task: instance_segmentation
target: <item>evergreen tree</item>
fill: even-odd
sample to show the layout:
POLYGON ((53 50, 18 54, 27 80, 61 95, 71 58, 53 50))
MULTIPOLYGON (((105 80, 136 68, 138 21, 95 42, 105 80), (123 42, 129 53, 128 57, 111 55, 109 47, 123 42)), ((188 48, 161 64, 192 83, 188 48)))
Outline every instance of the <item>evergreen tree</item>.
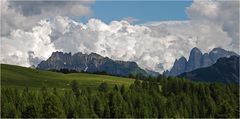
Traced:
POLYGON ((22 113, 21 117, 24 118, 34 118, 38 117, 36 108, 35 107, 33 104, 29 104, 26 108, 22 113))
POLYGON ((40 91, 33 90, 26 88, 22 90, 2 87, 1 90, 1 117, 4 118, 36 118, 34 117, 56 118, 60 117, 65 118, 131 118, 175 118, 216 118, 239 118, 239 85, 231 84, 220 84, 216 83, 208 84, 209 83, 196 82, 184 79, 180 79, 175 77, 162 77, 157 78, 149 77, 142 80, 135 80, 135 82, 128 87, 122 84, 119 88, 117 85, 110 89, 106 82, 101 83, 97 89, 90 87, 80 88, 79 84, 74 80, 71 84, 71 90, 62 91, 56 88, 49 90, 44 84, 40 91))
POLYGON ((104 109, 104 116, 102 117, 106 118, 110 118, 110 110, 108 104, 107 104, 104 109))
POLYGON ((49 94, 48 94, 45 99, 44 101, 43 108, 43 117, 48 118, 64 117, 64 114, 62 106, 60 101, 55 95, 49 94))
POLYGON ((100 90, 98 91, 107 92, 109 89, 109 87, 107 83, 106 82, 102 82, 104 83, 101 83, 98 89, 100 90))
POLYGON ((77 98, 80 94, 80 87, 79 83, 75 80, 74 79, 71 83, 71 86, 72 90, 76 96, 77 98))
POLYGON ((17 113, 19 113, 13 104, 14 103, 9 102, 9 103, 2 104, 4 105, 2 109, 1 110, 2 114, 1 112, 2 117, 10 118, 14 118, 19 117, 19 114, 17 113))
POLYGON ((57 97, 59 95, 57 89, 55 88, 53 88, 53 95, 54 93, 57 97))
POLYGON ((76 97, 72 90, 68 91, 65 91, 64 96, 62 99, 64 101, 62 101, 65 112, 67 117, 69 118, 73 118, 77 117, 76 111, 75 107, 76 109, 76 103, 77 101, 75 97, 76 97))
POLYGON ((101 117, 100 118, 104 116, 104 107, 102 103, 98 97, 97 97, 94 102, 94 107, 93 105, 95 113, 99 116, 97 117, 101 117))
POLYGON ((120 91, 122 95, 126 92, 125 86, 123 85, 121 85, 120 91))
POLYGON ((117 85, 115 85, 113 89, 115 90, 113 91, 118 91, 119 90, 117 85))

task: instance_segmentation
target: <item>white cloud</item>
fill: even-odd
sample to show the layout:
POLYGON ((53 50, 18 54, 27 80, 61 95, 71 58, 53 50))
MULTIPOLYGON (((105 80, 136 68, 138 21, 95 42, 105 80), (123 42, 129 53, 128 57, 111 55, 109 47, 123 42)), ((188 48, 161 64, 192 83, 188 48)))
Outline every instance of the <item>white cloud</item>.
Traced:
MULTIPOLYGON (((53 37, 57 37, 60 35, 57 33, 62 33, 66 29, 62 29, 69 25, 63 23, 67 23, 69 22, 61 21, 57 21, 53 23, 59 23, 53 28, 45 18, 51 18, 57 16, 88 16, 92 14, 90 7, 93 1, 50 1, 52 0, 24 1, 1 0, 0 4, 1 14, 1 55, 0 59, 1 63, 6 63, 19 65, 24 66, 31 66, 32 64, 36 64, 40 62, 40 60, 45 59, 50 56, 51 52, 56 50, 55 49, 51 41, 55 38, 53 37)), ((58 20, 57 18, 54 20, 58 20)))
POLYGON ((91 19, 85 24, 73 21, 67 17, 57 16, 47 20, 42 20, 30 30, 18 29, 13 30, 9 36, 4 36, 2 39, 1 51, 2 50, 0 61, 3 63, 15 64, 25 66, 29 66, 49 57, 53 51, 73 52, 71 53, 82 52, 87 53, 94 52, 111 58, 117 60, 127 60, 136 61, 141 67, 155 70, 161 72, 171 67, 176 58, 183 56, 187 57, 192 47, 199 47, 202 51, 206 52, 215 47, 221 47, 238 52, 239 43, 238 45, 239 36, 235 36, 238 29, 231 29, 231 26, 235 26, 239 21, 236 22, 235 16, 231 15, 232 7, 236 7, 235 4, 228 4, 228 7, 224 7, 223 2, 214 2, 207 4, 203 4, 196 1, 187 10, 191 19, 187 21, 177 21, 155 22, 139 25, 133 25, 126 20, 118 21, 112 21, 111 23, 107 24, 98 19, 91 19), (209 8, 211 12, 205 12, 209 8), (227 18, 223 18, 226 14, 227 18), (229 20, 233 19, 229 24, 229 20))
POLYGON ((125 17, 127 18, 123 18, 123 20, 128 21, 130 23, 134 23, 140 21, 139 19, 131 17, 125 17))
POLYGON ((29 61, 29 57, 34 58, 36 57, 40 59, 42 59, 50 56, 51 52, 55 51, 55 49, 53 45, 49 36, 51 33, 51 28, 49 23, 45 21, 41 21, 38 26, 34 27, 30 32, 26 32, 22 30, 19 29, 12 32, 11 33, 9 37, 1 37, 1 54, 0 61, 4 63, 14 64, 24 66, 31 66, 31 62, 29 61), (29 52, 32 52, 30 56, 29 56, 29 52))
POLYGON ((193 22, 196 22, 202 24, 211 25, 212 27, 210 28, 217 27, 218 27, 218 30, 222 30, 222 31, 227 33, 227 35, 231 38, 228 40, 231 40, 231 48, 236 51, 239 52, 239 14, 240 16, 239 9, 239 1, 235 0, 225 1, 218 0, 216 1, 207 1, 209 2, 203 1, 194 1, 194 2, 187 10, 188 15, 189 15, 193 22))
POLYGON ((18 29, 26 30, 28 31, 32 29, 40 20, 57 16, 88 16, 92 14, 92 12, 90 8, 90 5, 94 2, 92 1, 58 1, 46 0, 40 1, 42 0, 34 1, 19 1, 5 0, 1 0, 0 4, 1 8, 1 28, 2 28, 1 32, 1 36, 9 35, 11 31, 18 29))

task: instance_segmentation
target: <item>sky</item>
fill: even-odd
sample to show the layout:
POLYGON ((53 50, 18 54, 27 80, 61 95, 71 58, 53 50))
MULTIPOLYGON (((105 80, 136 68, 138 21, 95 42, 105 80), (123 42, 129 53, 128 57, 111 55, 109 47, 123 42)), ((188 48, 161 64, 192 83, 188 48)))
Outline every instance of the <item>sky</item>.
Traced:
POLYGON ((132 1, 128 2, 124 1, 96 1, 91 7, 93 10, 93 16, 88 17, 84 17, 79 20, 82 22, 87 22, 90 18, 94 18, 101 19, 104 23, 109 23, 114 20, 119 20, 126 19, 133 20, 135 24, 136 23, 143 23, 151 21, 157 21, 178 20, 184 20, 188 19, 188 17, 185 11, 186 7, 188 7, 191 5, 192 1, 154 1, 150 2, 144 1, 132 1))
POLYGON ((200 0, 178 2, 174 1, 169 2, 163 1, 128 2, 90 1, 32 1, 15 1, 1 0, 1 48, 0 63, 18 65, 27 67, 32 66, 36 66, 43 60, 45 60, 51 56, 52 52, 58 51, 75 53, 79 52, 88 53, 94 52, 115 60, 134 61, 142 68, 157 71, 161 73, 166 70, 171 69, 175 60, 183 56, 188 59, 190 51, 194 47, 198 47, 203 53, 207 53, 214 48, 219 47, 239 53, 239 1, 198 1, 200 0))

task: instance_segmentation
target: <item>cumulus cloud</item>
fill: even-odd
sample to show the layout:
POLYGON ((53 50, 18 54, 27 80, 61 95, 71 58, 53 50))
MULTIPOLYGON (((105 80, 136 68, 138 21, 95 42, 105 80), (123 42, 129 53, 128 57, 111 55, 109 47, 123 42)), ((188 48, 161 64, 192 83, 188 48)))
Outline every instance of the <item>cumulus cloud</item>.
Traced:
MULTIPOLYGON (((38 26, 34 27, 31 31, 27 32, 19 29, 12 32, 11 33, 9 37, 1 37, 1 54, 0 61, 4 63, 13 64, 24 66, 31 66, 32 64, 31 60, 29 59, 32 59, 36 57, 40 59, 46 58, 47 57, 51 55, 51 52, 55 50, 54 46, 51 42, 51 40, 49 36, 51 33, 51 28, 49 23, 45 21, 40 21, 42 22, 39 22, 38 26)), ((38 63, 40 62, 36 62, 34 63, 38 63)))
POLYGON ((101 55, 109 57, 116 60, 135 61, 143 68, 145 68, 161 72, 172 67, 172 65, 176 58, 183 56, 188 57, 191 48, 198 47, 204 52, 208 52, 215 47, 221 47, 238 52, 239 44, 239 37, 235 36, 238 29, 229 29, 232 24, 237 25, 239 21, 230 23, 226 20, 236 20, 234 15, 225 15, 229 18, 221 18, 226 16, 221 14, 232 14, 232 7, 236 7, 235 4, 228 4, 234 6, 223 7, 225 3, 221 2, 212 2, 208 4, 203 4, 196 1, 187 9, 187 11, 191 19, 186 21, 176 21, 154 22, 138 25, 134 25, 125 20, 119 21, 113 21, 107 24, 98 19, 91 19, 85 24, 71 20, 70 18, 59 15, 49 19, 44 19, 39 22, 32 29, 27 31, 22 29, 13 30, 9 36, 4 36, 2 39, 1 55, 0 60, 3 63, 15 64, 25 66, 37 65, 42 60, 47 59, 53 51, 73 52, 71 53, 81 52, 88 53, 95 52, 101 55), (211 13, 206 12, 203 10, 209 10, 206 8, 209 8, 211 13))
MULTIPOLYGON (((55 49, 53 45, 51 40, 54 35, 52 32, 52 28, 48 20, 57 16, 88 16, 92 14, 90 7, 90 5, 95 1, 49 1, 51 0, 25 1, 1 0, 0 4, 1 12, 1 58, 0 56, 1 63, 6 63, 19 65, 24 66, 29 66, 38 64, 41 60, 49 56, 54 49, 55 49)), ((67 25, 62 22, 56 22, 59 23, 54 29, 58 29, 53 33, 57 33, 62 30, 61 28, 67 25)))
POLYGON ((5 0, 1 0, 1 26, 2 30, 1 31, 1 35, 9 35, 11 31, 18 29, 27 30, 31 30, 33 26, 37 25, 37 23, 41 20, 46 18, 50 18, 56 16, 87 16, 92 14, 92 12, 90 8, 90 5, 94 2, 92 1, 53 1, 49 0, 39 1, 41 0, 35 1, 19 1, 5 0))
POLYGON ((215 25, 216 27, 220 27, 220 29, 227 33, 228 36, 232 38, 229 39, 233 42, 231 42, 232 49, 233 47, 235 51, 238 51, 239 45, 239 1, 233 0, 228 1, 224 1, 218 0, 220 1, 207 1, 209 2, 203 1, 195 1, 187 10, 188 15, 189 15, 193 22, 196 22, 204 24, 215 25))
POLYGON ((127 18, 123 18, 123 20, 128 21, 130 23, 134 23, 140 21, 139 19, 131 17, 125 17, 127 18))

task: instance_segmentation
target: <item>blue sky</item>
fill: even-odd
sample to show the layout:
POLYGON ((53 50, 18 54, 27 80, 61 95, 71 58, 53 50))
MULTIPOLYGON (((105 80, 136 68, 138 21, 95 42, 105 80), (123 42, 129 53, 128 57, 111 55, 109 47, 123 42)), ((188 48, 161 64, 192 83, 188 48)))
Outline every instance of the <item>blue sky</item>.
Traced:
POLYGON ((187 6, 188 8, 192 3, 192 1, 96 1, 91 7, 93 11, 93 16, 92 16, 88 18, 81 18, 81 22, 85 22, 90 18, 96 18, 108 23, 114 20, 121 20, 125 18, 130 17, 137 19, 136 23, 143 23, 153 21, 158 21, 179 20, 185 20, 189 19, 185 12, 187 6))

